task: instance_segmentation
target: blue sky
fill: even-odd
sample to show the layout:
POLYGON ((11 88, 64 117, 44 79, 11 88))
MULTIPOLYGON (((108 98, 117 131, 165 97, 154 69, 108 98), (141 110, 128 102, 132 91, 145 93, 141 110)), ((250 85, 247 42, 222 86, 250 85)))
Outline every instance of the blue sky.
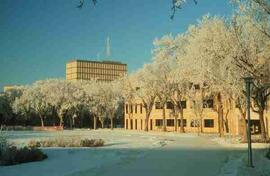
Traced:
POLYGON ((74 58, 81 59, 92 59, 97 60, 97 56, 100 55, 99 60, 103 60, 104 50, 106 37, 110 35, 111 43, 112 59, 127 63, 129 72, 134 71, 139 68, 145 63, 151 61, 151 50, 153 47, 153 40, 169 33, 175 34, 184 32, 187 28, 189 24, 194 24, 202 16, 208 13, 212 15, 227 16, 231 14, 232 8, 228 0, 199 0, 198 5, 194 5, 191 0, 185 5, 183 9, 177 12, 174 20, 170 20, 171 10, 170 12, 171 0, 98 0, 98 4, 95 7, 87 0, 84 9, 77 9, 76 6, 80 0, 0 0, 0 90, 4 85, 11 84, 28 84, 38 80, 50 78, 65 78, 65 63, 69 60, 74 58))

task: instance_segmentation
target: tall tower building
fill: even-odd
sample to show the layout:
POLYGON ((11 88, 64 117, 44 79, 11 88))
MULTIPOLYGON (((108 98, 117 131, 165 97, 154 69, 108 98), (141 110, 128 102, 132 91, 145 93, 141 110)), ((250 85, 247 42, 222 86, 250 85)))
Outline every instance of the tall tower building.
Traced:
POLYGON ((66 79, 69 80, 89 80, 108 81, 112 81, 118 78, 122 77, 127 74, 127 64, 124 64, 120 62, 112 61, 100 61, 80 60, 70 60, 66 65, 66 79))

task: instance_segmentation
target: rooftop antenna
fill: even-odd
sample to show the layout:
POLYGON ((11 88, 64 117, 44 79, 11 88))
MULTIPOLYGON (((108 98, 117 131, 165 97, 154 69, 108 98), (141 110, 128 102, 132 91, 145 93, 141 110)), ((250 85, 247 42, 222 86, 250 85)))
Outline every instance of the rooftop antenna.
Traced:
POLYGON ((106 42, 105 51, 105 55, 106 59, 110 59, 109 58, 111 55, 110 40, 110 39, 111 38, 107 37, 106 42))

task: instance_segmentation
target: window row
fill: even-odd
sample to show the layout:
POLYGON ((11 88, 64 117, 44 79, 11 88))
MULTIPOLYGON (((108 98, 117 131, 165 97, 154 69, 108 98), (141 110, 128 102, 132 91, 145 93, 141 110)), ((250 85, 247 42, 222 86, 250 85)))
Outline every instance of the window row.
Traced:
MULTIPOLYGON (((204 119, 204 127, 209 128, 214 128, 214 119, 204 119)), ((200 120, 198 119, 192 119, 190 122, 190 127, 200 127, 200 120)), ((171 127, 173 127, 175 122, 175 120, 173 119, 166 119, 166 126, 171 127)), ((155 122, 155 126, 161 127, 162 125, 163 127, 163 120, 161 119, 156 119, 155 122)), ((185 119, 183 119, 183 126, 186 127, 187 127, 187 120, 185 119)), ((178 127, 182 126, 181 125, 181 121, 182 120, 178 119, 178 127)))
POLYGON ((107 64, 97 63, 93 63, 89 62, 91 63, 85 62, 78 62, 77 65, 79 67, 94 67, 98 68, 111 69, 115 69, 124 70, 126 69, 126 65, 107 64))
MULTIPOLYGON (((203 108, 213 108, 214 106, 214 104, 213 99, 206 99, 208 100, 204 100, 203 103, 203 108)), ((187 102, 185 101, 179 101, 178 103, 177 101, 177 105, 179 108, 186 109, 187 107, 187 102)), ((166 106, 166 109, 172 109, 174 108, 174 104, 173 103, 169 101, 170 102, 167 102, 165 106, 166 106)), ((164 104, 163 106, 161 103, 161 102, 155 102, 155 109, 163 109, 164 104)), ((193 101, 193 105, 191 106, 196 106, 196 103, 198 102, 193 101)))
POLYGON ((76 70, 81 70, 85 71, 94 70, 104 70, 108 72, 109 71, 116 71, 125 72, 128 70, 124 69, 112 69, 97 67, 68 67, 65 69, 76 70))
MULTIPOLYGON (((184 109, 186 108, 186 101, 179 101, 177 105, 179 106, 177 107, 180 107, 184 109)), ((166 103, 166 108, 169 109, 173 109, 174 108, 174 104, 173 103, 169 101, 169 102, 166 103)), ((162 106, 161 102, 155 102, 155 109, 163 109, 163 104, 162 106)))
POLYGON ((125 71, 113 70, 96 69, 83 68, 68 68, 70 69, 66 69, 66 73, 79 73, 94 74, 98 74, 96 73, 101 74, 121 74, 126 73, 125 71))
POLYGON ((77 77, 79 79, 96 79, 94 78, 101 79, 111 79, 112 80, 118 78, 118 76, 106 75, 97 75, 83 74, 78 74, 77 77))
POLYGON ((74 72, 85 73, 89 73, 96 74, 94 73, 101 74, 108 74, 117 75, 124 74, 127 72, 125 71, 113 70, 97 69, 80 68, 79 68, 77 69, 69 69, 69 72, 74 72))
POLYGON ((133 113, 138 114, 136 113, 141 113, 142 115, 143 111, 143 105, 141 104, 134 104, 136 105, 130 104, 126 104, 125 107, 126 114, 133 113))

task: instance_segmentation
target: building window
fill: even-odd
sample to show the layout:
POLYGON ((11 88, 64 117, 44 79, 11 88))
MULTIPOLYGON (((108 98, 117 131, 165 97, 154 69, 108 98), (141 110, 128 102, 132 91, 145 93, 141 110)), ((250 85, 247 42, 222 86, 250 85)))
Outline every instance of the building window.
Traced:
POLYGON ((158 126, 159 127, 163 125, 163 120, 161 119, 156 119, 155 122, 155 126, 158 126))
POLYGON ((168 102, 166 103, 167 109, 173 109, 174 107, 174 106, 172 102, 168 102))
POLYGON ((198 119, 192 119, 191 122, 190 126, 193 127, 200 127, 200 120, 198 119))
POLYGON ((179 104, 180 106, 181 104, 182 109, 186 109, 187 105, 186 101, 182 101, 178 102, 179 104))
POLYGON ((167 126, 174 126, 174 119, 167 119, 167 126))
POLYGON ((214 120, 212 119, 204 119, 204 127, 211 128, 215 127, 214 126, 214 120))
POLYGON ((137 115, 137 104, 135 104, 135 112, 137 115))
POLYGON ((131 103, 130 106, 130 113, 133 113, 133 107, 131 103))
POLYGON ((126 104, 126 114, 128 114, 128 104, 126 104))
POLYGON ((200 85, 199 84, 195 84, 194 87, 197 91, 198 90, 200 89, 200 85))
POLYGON ((133 121, 134 120, 130 119, 130 129, 133 129, 133 121))
POLYGON ((203 103, 203 108, 213 108, 214 105, 213 100, 214 99, 206 99, 208 100, 204 100, 203 103))
MULTIPOLYGON (((185 119, 183 119, 183 126, 186 127, 187 125, 187 120, 185 119)), ((178 124, 180 128, 181 125, 181 119, 178 119, 178 124)))
POLYGON ((162 109, 161 103, 160 102, 156 102, 155 104, 155 108, 158 109, 162 109))
POLYGON ((140 105, 140 113, 142 114, 143 109, 143 105, 141 103, 140 105))

